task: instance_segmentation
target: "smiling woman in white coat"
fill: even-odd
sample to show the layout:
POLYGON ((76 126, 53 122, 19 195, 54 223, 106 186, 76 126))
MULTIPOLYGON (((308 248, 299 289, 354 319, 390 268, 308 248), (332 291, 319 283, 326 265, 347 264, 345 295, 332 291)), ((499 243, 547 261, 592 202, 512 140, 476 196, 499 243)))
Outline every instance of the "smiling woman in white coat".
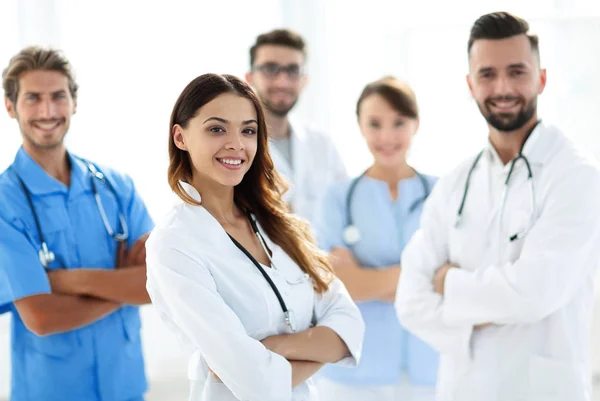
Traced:
POLYGON ((539 121, 536 108, 537 98, 546 85, 546 71, 540 67, 538 38, 528 32, 528 22, 506 13, 494 13, 480 18, 472 28, 469 44, 469 88, 489 126, 489 144, 477 155, 470 158, 438 182, 425 205, 419 230, 403 252, 403 269, 396 300, 400 320, 405 326, 441 352, 437 401, 587 401, 591 400, 590 335, 594 293, 594 279, 600 258, 600 171, 597 164, 557 129, 539 121))
POLYGON ((266 125, 260 102, 249 86, 233 76, 206 74, 195 79, 183 90, 175 105, 171 116, 169 138, 169 185, 182 200, 153 231, 147 243, 148 291, 161 317, 182 342, 189 359, 188 374, 191 385, 190 401, 215 401, 238 400, 253 401, 318 400, 310 377, 325 364, 332 363, 351 367, 357 364, 361 353, 364 325, 359 311, 341 282, 334 277, 326 256, 313 243, 307 224, 288 213, 282 194, 285 188, 268 153, 266 125))

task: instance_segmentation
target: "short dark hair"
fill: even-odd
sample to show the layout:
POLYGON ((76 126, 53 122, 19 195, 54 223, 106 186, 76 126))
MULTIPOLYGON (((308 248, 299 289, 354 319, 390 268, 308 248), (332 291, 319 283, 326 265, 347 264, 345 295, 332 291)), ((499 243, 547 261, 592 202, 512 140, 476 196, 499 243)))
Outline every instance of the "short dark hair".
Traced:
POLYGON ((470 55, 471 48, 476 40, 487 39, 497 40, 504 39, 519 35, 526 35, 530 42, 532 51, 534 51, 539 59, 539 40, 538 36, 529 32, 529 23, 523 19, 506 12, 495 12, 481 16, 474 24, 471 29, 468 44, 468 54, 470 55))
POLYGON ((376 94, 381 96, 389 103, 392 108, 402 115, 414 119, 419 119, 419 112, 416 97, 414 92, 407 83, 392 76, 386 76, 378 80, 367 84, 363 90, 357 102, 356 109, 357 117, 360 113, 360 106, 363 101, 370 96, 376 94))
POLYGON ((303 55, 306 59, 307 53, 307 48, 304 39, 297 33, 289 29, 276 29, 258 36, 255 43, 250 49, 250 67, 254 66, 257 50, 262 46, 269 45, 282 46, 291 48, 302 52, 303 55))

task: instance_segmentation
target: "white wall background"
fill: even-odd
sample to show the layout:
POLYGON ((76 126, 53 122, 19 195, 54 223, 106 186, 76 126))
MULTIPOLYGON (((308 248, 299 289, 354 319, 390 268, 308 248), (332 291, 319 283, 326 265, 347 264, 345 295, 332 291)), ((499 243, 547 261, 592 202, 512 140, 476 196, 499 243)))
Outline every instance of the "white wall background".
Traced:
MULTIPOLYGON (((12 55, 25 45, 36 43, 61 47, 74 64, 80 86, 79 106, 68 137, 69 149, 90 159, 111 165, 132 175, 153 216, 158 220, 174 200, 166 183, 168 118, 177 95, 190 80, 204 72, 232 73, 241 77, 248 67, 248 49, 258 33, 280 26, 292 27, 304 35, 310 46, 308 64, 310 83, 296 110, 299 115, 332 133, 352 174, 360 172, 371 162, 355 123, 355 102, 365 83, 389 73, 407 80, 416 91, 422 115, 421 128, 412 151, 413 165, 426 172, 442 175, 463 158, 477 150, 485 140, 485 124, 468 93, 464 77, 467 70, 466 44, 470 26, 480 14, 503 9, 527 18, 540 35, 542 63, 548 68, 548 87, 540 99, 541 117, 562 127, 566 133, 600 158, 600 133, 597 127, 600 113, 600 4, 597 0, 458 0, 451 2, 440 0, 375 0, 351 2, 340 0, 230 0, 210 1, 174 0, 158 2, 117 0, 82 2, 74 0, 0 0, 0 65, 3 69, 12 55)), ((162 383, 181 382, 186 366, 175 342, 149 306, 143 308, 145 349, 151 383, 157 387, 162 383)), ((0 113, 0 171, 10 164, 21 141, 15 123, 0 113)), ((0 316, 0 400, 8 394, 9 369, 8 318, 0 316)), ((600 327, 595 334, 596 367, 600 372, 600 327)))

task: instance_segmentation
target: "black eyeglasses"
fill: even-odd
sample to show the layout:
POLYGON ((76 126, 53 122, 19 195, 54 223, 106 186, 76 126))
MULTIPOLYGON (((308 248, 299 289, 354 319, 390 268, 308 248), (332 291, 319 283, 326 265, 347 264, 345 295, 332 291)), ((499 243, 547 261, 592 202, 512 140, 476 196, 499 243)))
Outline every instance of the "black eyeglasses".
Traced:
POLYGON ((303 73, 303 67, 297 64, 292 64, 285 66, 280 65, 272 62, 268 62, 261 65, 254 66, 252 69, 255 71, 259 71, 269 78, 277 78, 281 72, 285 72, 290 80, 297 80, 303 73))

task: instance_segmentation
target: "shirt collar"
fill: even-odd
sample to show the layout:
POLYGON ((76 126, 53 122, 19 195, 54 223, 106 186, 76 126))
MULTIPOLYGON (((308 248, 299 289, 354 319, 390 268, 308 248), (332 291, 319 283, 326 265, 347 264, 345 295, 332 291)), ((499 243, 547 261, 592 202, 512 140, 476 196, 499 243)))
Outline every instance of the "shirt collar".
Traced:
POLYGON ((306 137, 306 133, 302 126, 297 119, 293 116, 289 116, 288 119, 289 124, 290 128, 290 139, 293 138, 298 138, 302 140, 306 137))
POLYGON ((90 171, 88 167, 88 162, 70 153, 67 153, 71 163, 71 174, 70 197, 74 197, 81 193, 90 190, 91 192, 91 176, 90 171))
POLYGON ((180 180, 179 183, 185 192, 193 199, 198 202, 201 202, 201 196, 197 190, 190 184, 186 182, 180 180))
POLYGON ((71 165, 71 188, 68 187, 48 174, 21 146, 16 156, 13 164, 16 172, 26 187, 28 191, 35 195, 46 195, 56 193, 61 193, 65 194, 71 192, 71 195, 88 189, 90 185, 85 179, 87 175, 87 165, 80 159, 67 152, 71 165))
MULTIPOLYGON (((540 166, 544 164, 546 153, 544 150, 543 140, 540 140, 546 127, 544 125, 540 120, 526 140, 522 150, 522 153, 527 159, 531 165, 536 165, 540 166)), ((489 159, 492 164, 500 166, 505 169, 509 169, 511 164, 510 162, 504 165, 497 152, 490 140, 488 139, 486 150, 489 159)))

